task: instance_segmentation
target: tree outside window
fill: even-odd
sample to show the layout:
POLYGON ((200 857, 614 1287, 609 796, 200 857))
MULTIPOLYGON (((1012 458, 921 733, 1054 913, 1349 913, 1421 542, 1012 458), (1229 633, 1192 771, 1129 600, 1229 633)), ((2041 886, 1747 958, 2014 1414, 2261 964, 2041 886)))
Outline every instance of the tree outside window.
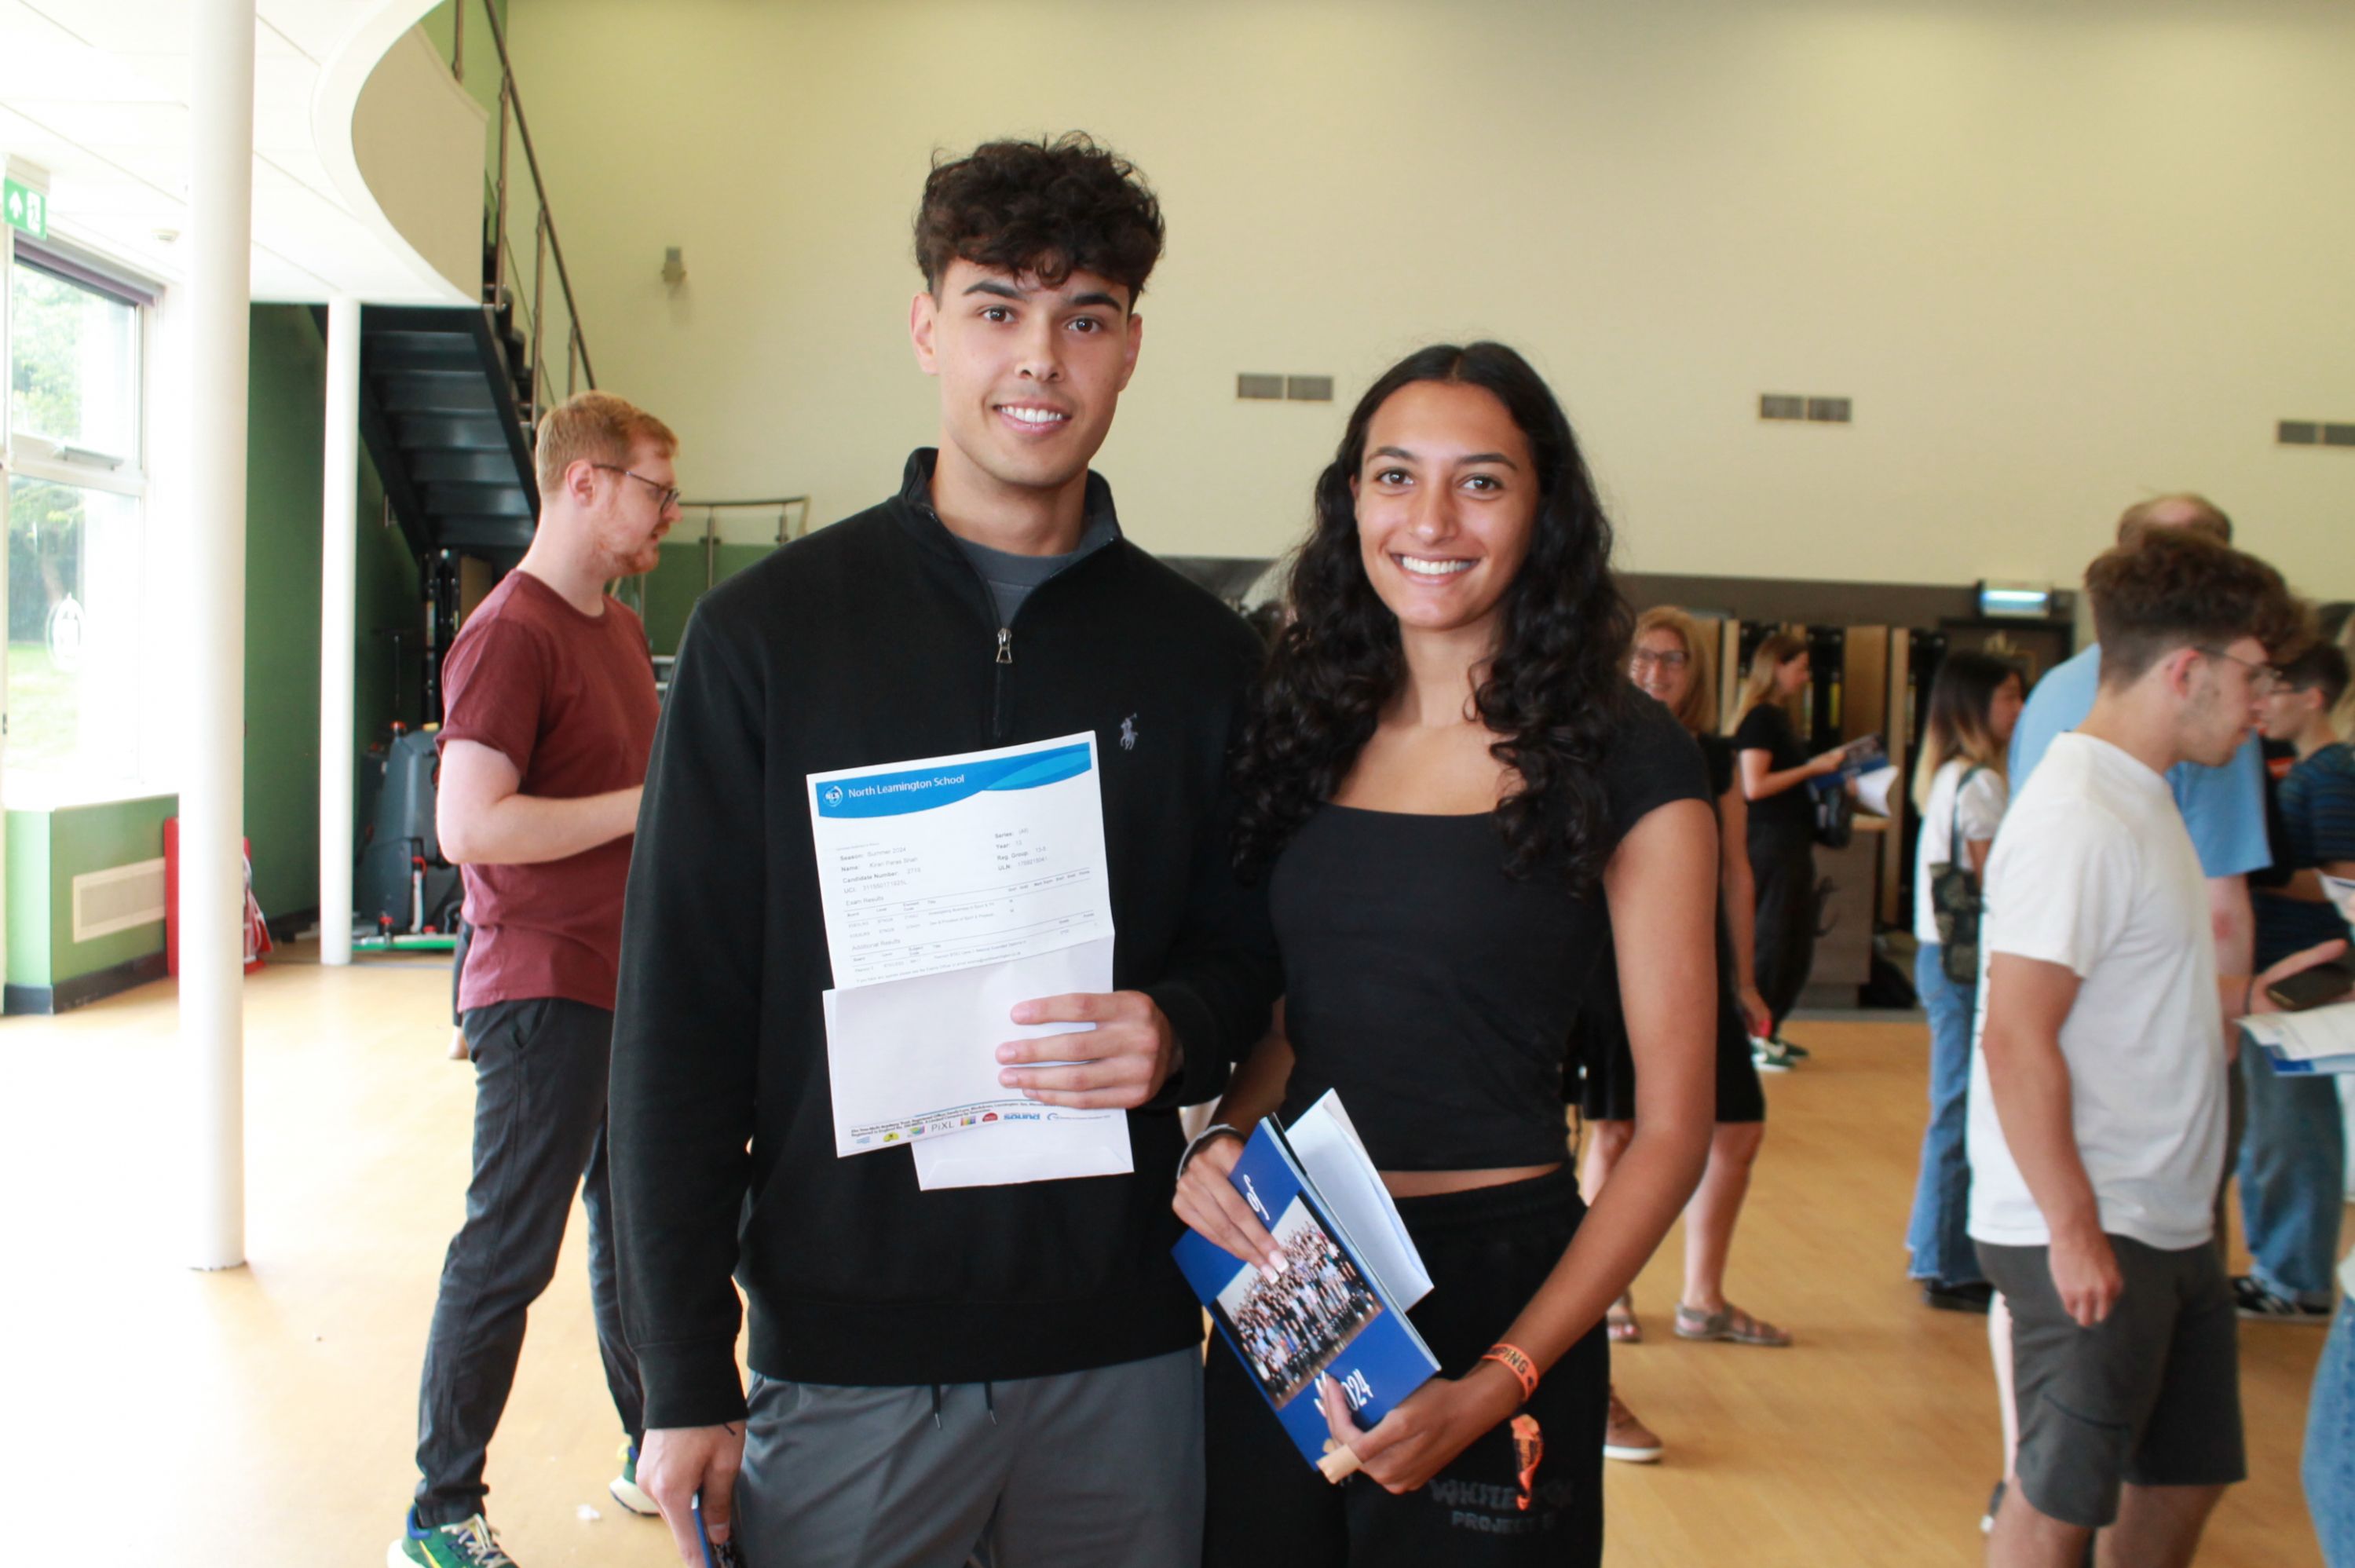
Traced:
POLYGON ((135 782, 139 758, 137 673, 141 493, 139 456, 139 307, 20 260, 11 271, 8 373, 11 447, 6 612, 8 734, 5 775, 12 798, 87 796, 135 782))

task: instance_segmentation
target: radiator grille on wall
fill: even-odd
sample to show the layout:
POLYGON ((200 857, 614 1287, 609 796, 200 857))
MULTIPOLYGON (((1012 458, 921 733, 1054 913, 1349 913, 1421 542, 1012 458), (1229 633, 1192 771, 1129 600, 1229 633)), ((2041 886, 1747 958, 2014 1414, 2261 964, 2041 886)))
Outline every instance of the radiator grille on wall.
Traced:
POLYGON ((165 859, 159 859, 75 876, 71 883, 73 940, 78 943, 165 920, 165 859))

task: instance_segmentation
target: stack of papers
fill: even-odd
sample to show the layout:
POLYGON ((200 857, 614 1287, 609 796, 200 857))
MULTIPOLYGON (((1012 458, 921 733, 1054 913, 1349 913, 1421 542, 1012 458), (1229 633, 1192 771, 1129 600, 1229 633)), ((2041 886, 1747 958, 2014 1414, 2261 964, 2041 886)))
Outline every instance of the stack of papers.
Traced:
POLYGON ((1009 1011, 1020 1000, 1112 990, 1114 933, 1094 735, 1086 732, 1028 745, 811 774, 806 781, 835 989, 824 997, 837 1157, 847 1157, 912 1145, 921 1186, 931 1189, 1126 1173, 1134 1168, 1124 1112, 1068 1110, 1044 1105, 999 1083, 996 1048, 1008 1040, 1088 1029, 1090 1025, 1015 1026, 1009 1011))
POLYGON ((2299 1012, 2262 1014, 2244 1018, 2240 1023, 2244 1035, 2265 1051, 2276 1072, 2291 1075, 2355 1073, 2355 1002, 2340 1002, 2299 1012))

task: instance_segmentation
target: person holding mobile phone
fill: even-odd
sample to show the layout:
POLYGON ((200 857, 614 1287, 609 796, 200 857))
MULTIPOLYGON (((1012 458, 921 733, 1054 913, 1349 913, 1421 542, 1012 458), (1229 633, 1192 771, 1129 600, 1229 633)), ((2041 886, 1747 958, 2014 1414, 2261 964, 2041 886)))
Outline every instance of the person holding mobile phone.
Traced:
POLYGON ((2224 1164, 2228 1027, 2247 1012, 2269 1010, 2266 987, 2345 951, 2338 940, 2290 955, 2256 975, 2219 973, 2201 862, 2165 776, 2178 763, 2223 763, 2247 739, 2272 683, 2273 653, 2300 636, 2302 616, 2271 566, 2187 529, 2168 529, 2104 554, 2085 576, 2102 649, 2097 698, 2082 725, 2056 738, 2010 807, 1987 865, 1981 944, 1987 987, 1969 1093, 1970 1229, 1984 1272, 2010 1304, 2010 1362, 2019 1427, 2015 1473, 1995 1512, 1987 1561, 2003 1568, 2077 1568, 2095 1531, 2105 1531, 2105 1562, 2187 1563, 2224 1488, 2244 1477, 2233 1297, 2215 1240, 2214 1196, 2224 1164))
MULTIPOLYGON (((2247 1094, 2247 1121, 2237 1166, 2244 1235, 2254 1262, 2250 1274, 2233 1278, 2236 1305, 2243 1319, 2325 1325, 2330 1317, 2343 1204, 2345 1134, 2337 1085, 2329 1076, 2278 1074, 2263 1051, 2243 1050, 2238 1065, 2247 1094)), ((2265 739, 2292 748, 2290 763, 2274 786, 2275 869, 2253 889, 2255 963, 2261 967, 2316 943, 2350 934, 2345 921, 2322 891, 2318 874, 2355 875, 2355 751, 2340 740, 2329 716, 2349 685, 2349 660, 2338 648, 2318 642, 2278 667, 2276 682, 2264 699, 2262 727, 2265 739)), ((2310 1007, 2334 998, 2320 976, 2296 978, 2277 1000, 2310 1007)))

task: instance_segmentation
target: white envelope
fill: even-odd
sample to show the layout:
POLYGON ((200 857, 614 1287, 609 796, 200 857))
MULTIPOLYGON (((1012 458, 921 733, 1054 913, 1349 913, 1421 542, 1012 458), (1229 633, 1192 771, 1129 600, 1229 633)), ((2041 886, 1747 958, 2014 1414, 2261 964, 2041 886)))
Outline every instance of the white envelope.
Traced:
POLYGON ((920 1187, 926 1190, 1130 1173, 1135 1168, 1125 1112, 1078 1113, 1040 1106, 1049 1115, 1043 1121, 999 1122, 916 1143, 912 1149, 920 1187))
MULTIPOLYGON (((1065 1024, 1018 1027, 1009 1015, 1018 1001, 1068 993, 1102 993, 1111 990, 1113 937, 1015 960, 828 992, 826 998, 832 1104, 838 1155, 847 1157, 1007 1120, 1042 1120, 1047 1108, 999 1083, 996 1047, 1008 1040, 1078 1032, 1091 1026, 1065 1024)), ((1114 1113, 1061 1113, 1109 1116, 1114 1113)))

